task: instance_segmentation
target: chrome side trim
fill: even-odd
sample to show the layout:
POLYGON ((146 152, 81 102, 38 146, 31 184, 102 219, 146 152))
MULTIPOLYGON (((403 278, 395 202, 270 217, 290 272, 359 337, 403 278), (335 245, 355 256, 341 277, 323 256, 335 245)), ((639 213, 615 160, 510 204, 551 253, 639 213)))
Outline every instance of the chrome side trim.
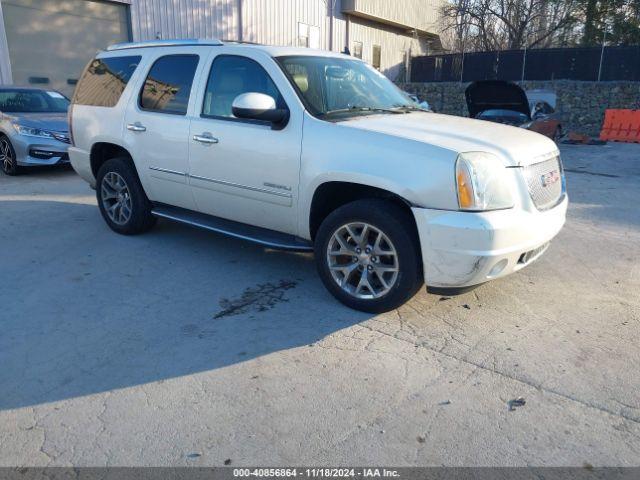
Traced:
POLYGON ((262 188, 244 185, 226 181, 205 177, 194 175, 189 175, 190 178, 226 186, 234 187, 257 192, 264 193, 286 198, 292 198, 292 194, 288 193, 280 192, 262 188))
POLYGON ((161 168, 159 167, 149 166, 149 169, 155 171, 177 175, 185 177, 189 175, 185 172, 181 172, 173 170, 161 168))

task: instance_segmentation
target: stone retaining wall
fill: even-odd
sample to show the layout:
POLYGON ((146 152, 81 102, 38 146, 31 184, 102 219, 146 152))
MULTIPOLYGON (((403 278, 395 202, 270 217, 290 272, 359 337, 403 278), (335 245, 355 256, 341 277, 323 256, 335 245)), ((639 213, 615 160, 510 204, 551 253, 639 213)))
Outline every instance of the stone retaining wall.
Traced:
MULTIPOLYGON (((556 91, 558 98, 558 109, 562 119, 564 132, 572 131, 597 136, 601 129, 605 108, 623 108, 640 109, 640 82, 593 82, 562 80, 557 81, 533 81, 517 82, 526 89, 544 89, 556 91)), ((421 100, 426 100, 436 112, 466 116, 468 113, 464 97, 464 91, 469 83, 449 82, 439 82, 435 83, 410 83, 398 85, 405 91, 416 94, 421 100)))

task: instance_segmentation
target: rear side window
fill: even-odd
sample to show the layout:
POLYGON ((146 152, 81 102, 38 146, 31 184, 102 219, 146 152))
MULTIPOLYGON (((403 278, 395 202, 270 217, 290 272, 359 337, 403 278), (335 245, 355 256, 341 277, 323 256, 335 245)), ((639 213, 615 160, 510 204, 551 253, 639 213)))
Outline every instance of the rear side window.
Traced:
POLYGON ((118 102, 127 84, 141 60, 141 56, 123 56, 107 58, 94 59, 85 70, 77 86, 74 94, 73 103, 83 105, 107 107, 114 107, 118 102))
POLYGON ((150 70, 141 91, 139 104, 142 109, 180 115, 186 115, 192 84, 199 59, 199 55, 167 55, 156 60, 150 70))

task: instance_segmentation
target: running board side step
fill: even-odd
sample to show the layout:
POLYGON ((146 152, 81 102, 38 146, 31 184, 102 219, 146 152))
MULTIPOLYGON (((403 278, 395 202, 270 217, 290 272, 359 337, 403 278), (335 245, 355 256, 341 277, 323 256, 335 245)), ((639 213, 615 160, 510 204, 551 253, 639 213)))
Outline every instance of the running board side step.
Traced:
POLYGON ((236 238, 253 242, 274 249, 303 252, 313 251, 312 242, 291 235, 216 217, 185 209, 166 205, 155 204, 151 212, 154 216, 171 220, 196 227, 220 233, 236 238))

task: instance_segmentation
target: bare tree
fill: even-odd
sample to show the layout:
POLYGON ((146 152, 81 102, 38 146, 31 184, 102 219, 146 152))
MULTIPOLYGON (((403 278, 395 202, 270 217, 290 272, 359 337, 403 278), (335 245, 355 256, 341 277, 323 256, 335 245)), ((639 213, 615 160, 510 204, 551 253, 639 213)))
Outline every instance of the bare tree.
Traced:
POLYGON ((445 27, 444 32, 454 32, 450 37, 452 41, 450 47, 453 51, 490 50, 529 48, 539 46, 551 46, 560 38, 567 38, 576 24, 578 8, 581 0, 452 0, 443 7, 441 12, 445 27))

